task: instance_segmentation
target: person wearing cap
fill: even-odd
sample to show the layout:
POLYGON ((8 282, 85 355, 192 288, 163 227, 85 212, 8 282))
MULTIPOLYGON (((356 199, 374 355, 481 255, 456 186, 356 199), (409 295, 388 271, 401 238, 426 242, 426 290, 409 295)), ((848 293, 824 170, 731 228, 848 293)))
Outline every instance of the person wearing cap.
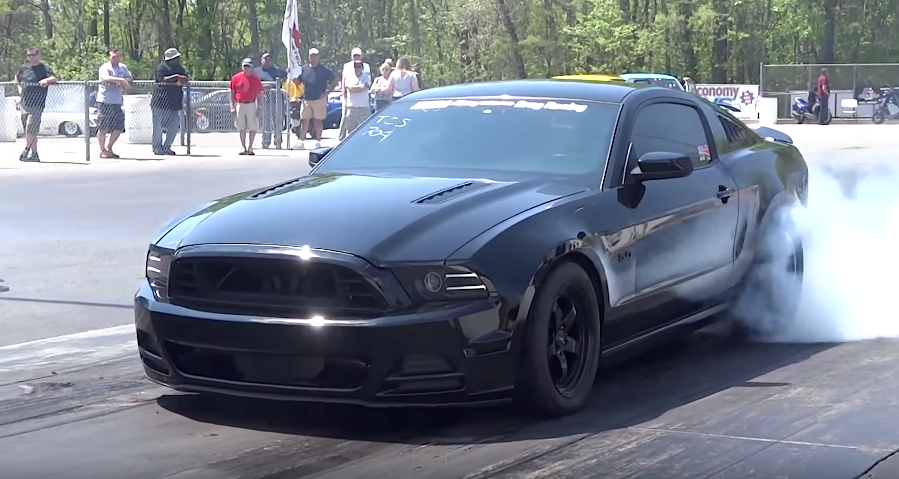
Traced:
MULTIPOLYGON (((265 93, 265 101, 263 111, 262 137, 261 140, 262 148, 269 148, 272 143, 273 136, 275 148, 281 149, 283 117, 277 122, 275 117, 280 113, 285 116, 287 107, 278 108, 277 104, 280 97, 278 89, 269 87, 265 93)), ((286 79, 287 75, 286 71, 275 64, 273 56, 267 52, 261 56, 261 66, 255 69, 256 75, 264 82, 280 82, 286 79)))
POLYGON ((309 132, 310 120, 316 120, 314 127, 315 148, 320 147, 324 121, 327 114, 327 96, 337 83, 337 78, 333 70, 320 63, 319 50, 312 47, 309 51, 309 63, 303 66, 300 80, 303 84, 303 100, 301 116, 300 141, 295 145, 295 149, 303 149, 307 132, 309 132))
POLYGON ((254 155, 252 147, 261 121, 263 110, 262 104, 264 89, 262 82, 255 72, 251 58, 245 58, 242 62, 242 70, 234 75, 230 82, 230 106, 231 112, 235 117, 241 143, 243 150, 239 155, 254 155), (249 131, 249 141, 246 140, 249 131))
POLYGON ((184 105, 183 88, 189 77, 181 63, 179 50, 170 47, 164 53, 163 60, 157 67, 155 73, 155 84, 151 99, 152 127, 152 147, 155 155, 175 155, 172 146, 180 128, 180 115, 184 105), (165 139, 162 138, 165 131, 165 139))
POLYGON ((354 70, 353 74, 344 76, 343 81, 343 96, 347 98, 344 104, 344 119, 341 123, 341 130, 338 135, 340 139, 346 138, 350 134, 371 115, 371 109, 369 93, 372 81, 369 73, 364 72, 363 62, 359 61, 354 63, 354 70))
MULTIPOLYGON (((341 91, 341 98, 344 105, 346 105, 348 99, 346 95, 346 89, 344 83, 344 78, 355 78, 354 68, 355 62, 361 62, 363 66, 363 72, 371 76, 371 71, 370 66, 367 62, 363 62, 364 54, 361 48, 357 47, 352 49, 351 54, 351 61, 344 64, 341 79, 341 83, 340 87, 341 91)), ((343 133, 346 131, 344 123, 348 110, 343 108, 338 139, 341 140, 345 137, 343 133)))

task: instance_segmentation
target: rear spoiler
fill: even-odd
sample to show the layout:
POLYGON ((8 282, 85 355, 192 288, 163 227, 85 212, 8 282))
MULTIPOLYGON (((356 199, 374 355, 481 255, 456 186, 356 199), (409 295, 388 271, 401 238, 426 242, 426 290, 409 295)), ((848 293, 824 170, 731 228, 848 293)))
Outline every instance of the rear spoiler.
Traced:
POLYGON ((757 134, 766 140, 780 143, 793 145, 793 141, 790 136, 778 130, 768 127, 763 126, 759 126, 754 129, 757 134))

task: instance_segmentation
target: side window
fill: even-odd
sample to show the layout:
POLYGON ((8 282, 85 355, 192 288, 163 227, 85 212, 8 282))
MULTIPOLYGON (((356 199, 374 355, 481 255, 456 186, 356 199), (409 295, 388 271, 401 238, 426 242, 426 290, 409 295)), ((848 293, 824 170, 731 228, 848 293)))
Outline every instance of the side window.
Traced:
POLYGON ((695 109, 685 105, 673 103, 655 103, 640 109, 635 122, 631 141, 632 147, 630 160, 634 161, 645 153, 656 151, 667 151, 684 154, 692 159, 695 168, 701 168, 708 165, 712 162, 708 139, 699 112, 695 109))
POLYGON ((731 147, 742 145, 747 138, 746 132, 743 127, 724 116, 718 115, 719 120, 724 130, 728 145, 731 147))

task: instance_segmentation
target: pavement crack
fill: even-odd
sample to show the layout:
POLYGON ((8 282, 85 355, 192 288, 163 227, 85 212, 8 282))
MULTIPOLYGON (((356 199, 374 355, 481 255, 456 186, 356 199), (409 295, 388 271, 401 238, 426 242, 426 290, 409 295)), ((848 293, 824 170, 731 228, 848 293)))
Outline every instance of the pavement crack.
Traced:
POLYGON ((867 476, 870 477, 869 475, 880 465, 894 457, 899 453, 899 448, 890 452, 881 458, 876 461, 868 468, 858 475, 853 477, 852 479, 861 479, 867 476))
POLYGON ((640 431, 655 432, 666 434, 685 435, 689 435, 713 438, 738 440, 776 444, 794 445, 845 449, 854 450, 878 452, 886 452, 891 451, 888 449, 864 446, 854 446, 813 442, 787 440, 783 439, 774 439, 738 436, 688 431, 681 431, 666 429, 652 428, 630 427, 629 429, 640 431))

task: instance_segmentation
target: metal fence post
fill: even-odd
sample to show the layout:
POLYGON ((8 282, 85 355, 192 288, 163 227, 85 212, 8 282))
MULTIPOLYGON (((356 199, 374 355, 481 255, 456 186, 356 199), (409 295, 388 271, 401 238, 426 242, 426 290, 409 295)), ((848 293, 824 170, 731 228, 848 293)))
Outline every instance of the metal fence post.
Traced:
MULTIPOLYGON (((286 88, 285 88, 282 100, 284 104, 285 113, 286 121, 286 139, 285 144, 287 149, 291 149, 292 123, 291 113, 290 108, 290 98, 286 88)), ((280 95, 281 87, 279 84, 279 97, 280 95)))
POLYGON ((276 149, 282 149, 282 142, 284 138, 283 135, 286 118, 283 113, 284 111, 282 99, 281 89, 277 79, 274 84, 275 108, 275 117, 278 124, 274 125, 277 131, 278 138, 276 144, 276 149))
POLYGON ((193 123, 192 106, 192 99, 190 83, 189 80, 185 87, 185 93, 187 98, 184 118, 185 118, 185 127, 181 130, 186 132, 186 138, 187 139, 186 152, 187 156, 191 154, 191 132, 193 123))
POLYGON ((763 62, 759 62, 759 79, 760 93, 760 97, 764 97, 765 86, 764 81, 764 62, 762 61, 763 62))
POLYGON ((91 133, 90 118, 91 96, 89 85, 89 81, 84 81, 83 93, 84 109, 83 107, 84 118, 83 116, 84 121, 82 130, 85 140, 85 161, 90 163, 90 156, 91 158, 90 149, 91 133))

